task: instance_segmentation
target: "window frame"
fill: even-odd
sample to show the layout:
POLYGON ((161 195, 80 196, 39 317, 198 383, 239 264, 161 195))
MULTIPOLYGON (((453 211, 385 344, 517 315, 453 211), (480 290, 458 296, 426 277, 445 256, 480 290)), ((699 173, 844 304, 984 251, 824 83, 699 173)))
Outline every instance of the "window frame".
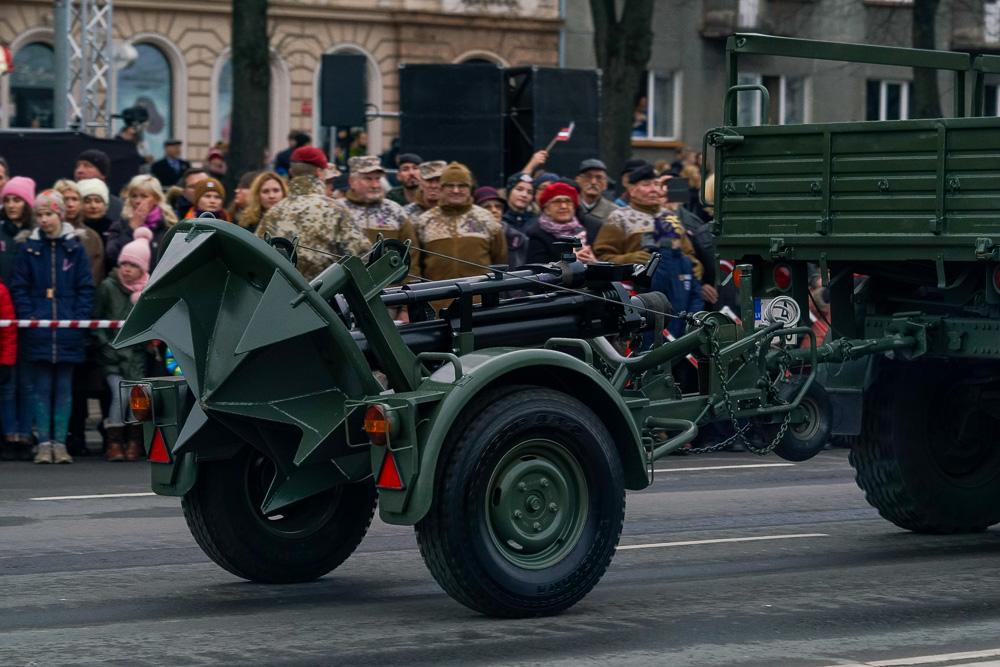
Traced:
MULTIPOLYGON (((756 73, 741 73, 740 78, 745 79, 747 84, 762 85, 765 77, 778 79, 778 100, 771 99, 770 103, 773 107, 777 101, 778 125, 788 125, 787 118, 788 113, 787 100, 788 79, 793 78, 802 80, 802 123, 809 123, 811 119, 811 113, 809 101, 811 97, 811 77, 804 75, 787 75, 783 74, 767 75, 756 73)), ((750 105, 754 112, 755 122, 748 126, 759 126, 763 125, 762 97, 760 91, 741 91, 737 96, 744 95, 753 96, 757 103, 750 105)), ((743 108, 738 102, 738 109, 743 108)))
POLYGON ((647 130, 645 136, 631 136, 633 146, 639 145, 660 144, 672 142, 679 142, 682 132, 681 126, 682 122, 681 113, 682 108, 681 99, 682 78, 683 74, 681 70, 653 69, 646 71, 646 80, 645 95, 647 99, 647 130), (656 120, 655 84, 656 74, 669 73, 671 77, 673 97, 673 124, 671 136, 661 136, 653 134, 656 120))
POLYGON ((906 80, 896 79, 870 79, 867 81, 877 81, 879 84, 879 116, 878 121, 897 120, 909 120, 910 90, 911 82, 906 80), (900 117, 891 119, 886 117, 887 107, 887 87, 890 85, 900 85, 900 117))

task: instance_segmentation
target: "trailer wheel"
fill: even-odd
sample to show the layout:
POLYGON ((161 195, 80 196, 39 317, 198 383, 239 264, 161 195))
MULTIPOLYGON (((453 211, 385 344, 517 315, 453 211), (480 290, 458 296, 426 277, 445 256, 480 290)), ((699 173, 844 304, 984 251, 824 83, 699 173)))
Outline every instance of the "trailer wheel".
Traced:
MULTIPOLYGON (((810 386, 799 405, 806 416, 806 421, 799 423, 790 423, 780 441, 775 445, 774 452, 781 458, 789 461, 800 462, 810 459, 820 452, 829 440, 833 421, 830 402, 826 390, 815 380, 810 386)), ((778 396, 782 401, 789 402, 793 401, 801 389, 802 384, 807 380, 806 376, 796 375, 786 382, 782 382, 778 391, 778 396)), ((770 443, 777 434, 781 424, 763 424, 758 427, 764 444, 770 443)))
POLYGON ((259 510, 276 471, 273 462, 254 448, 248 446, 232 459, 201 463, 196 485, 181 501, 189 528, 200 547, 213 561, 236 576, 261 583, 296 583, 310 581, 325 575, 345 561, 362 541, 372 520, 377 500, 377 493, 372 480, 342 485, 289 506, 276 515, 266 516, 259 510))
POLYGON ((503 617, 525 617, 557 614, 579 601, 597 584, 611 562, 623 526, 625 501, 624 476, 614 442, 601 421, 581 402, 561 392, 530 387, 487 394, 475 402, 484 410, 470 410, 455 424, 439 463, 437 489, 430 512, 417 526, 418 544, 428 568, 444 590, 456 600, 481 613, 503 617))
POLYGON ((859 487, 865 491, 867 501, 885 518, 903 529, 925 533, 948 533, 980 531, 1000 521, 1000 418, 995 399, 1000 388, 1000 369, 984 365, 937 362, 884 362, 879 378, 867 395, 863 433, 854 440, 850 458, 859 487))

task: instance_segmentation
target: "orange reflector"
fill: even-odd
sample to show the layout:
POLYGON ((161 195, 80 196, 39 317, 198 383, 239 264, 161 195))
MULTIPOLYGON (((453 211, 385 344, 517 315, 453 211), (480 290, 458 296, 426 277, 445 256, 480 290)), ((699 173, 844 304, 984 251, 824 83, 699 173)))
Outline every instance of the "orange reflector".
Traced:
POLYGON ((732 273, 734 282, 736 287, 739 288, 740 286, 742 274, 742 270, 736 268, 732 273))
POLYGON ((131 388, 129 399, 129 405, 134 418, 138 421, 143 422, 152 420, 152 396, 149 389, 144 385, 136 385, 131 388))
POLYGON ((372 404, 366 409, 364 424, 364 429, 367 434, 370 441, 373 445, 385 446, 392 433, 392 425, 384 405, 378 404, 372 404))
POLYGON ((151 462, 170 463, 170 457, 159 429, 155 429, 151 450, 148 459, 151 462))
POLYGON ((378 478, 376 486, 380 488, 395 489, 402 490, 404 486, 391 451, 387 451, 378 478))

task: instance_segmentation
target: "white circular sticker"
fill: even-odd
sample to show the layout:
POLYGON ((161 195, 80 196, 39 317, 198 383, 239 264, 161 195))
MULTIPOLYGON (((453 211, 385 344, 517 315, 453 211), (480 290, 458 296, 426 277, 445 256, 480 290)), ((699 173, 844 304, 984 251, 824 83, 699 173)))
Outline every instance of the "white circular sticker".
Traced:
POLYGON ((787 326, 793 326, 797 324, 801 315, 801 311, 797 302, 791 296, 778 296, 770 301, 766 306, 763 316, 765 320, 771 323, 780 322, 787 326))

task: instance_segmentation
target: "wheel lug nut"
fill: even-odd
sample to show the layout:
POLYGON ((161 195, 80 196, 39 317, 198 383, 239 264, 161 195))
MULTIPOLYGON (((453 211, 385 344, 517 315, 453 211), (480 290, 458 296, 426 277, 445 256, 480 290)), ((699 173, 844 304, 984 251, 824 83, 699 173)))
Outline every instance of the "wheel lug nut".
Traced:
POLYGON ((535 522, 533 525, 533 530, 534 528, 535 532, 539 532, 542 530, 542 526, 539 522, 535 522))
POLYGON ((527 489, 527 485, 523 482, 522 482, 518 484, 518 490, 524 493, 527 489))
POLYGON ((546 478, 542 478, 540 481, 540 485, 543 487, 548 487, 549 485, 549 480, 546 478))
POLYGON ((554 503, 550 503, 549 506, 549 510, 555 514, 558 510, 558 506, 554 503))
POLYGON ((520 510, 515 510, 513 514, 516 519, 521 519, 523 516, 523 512, 520 510))

